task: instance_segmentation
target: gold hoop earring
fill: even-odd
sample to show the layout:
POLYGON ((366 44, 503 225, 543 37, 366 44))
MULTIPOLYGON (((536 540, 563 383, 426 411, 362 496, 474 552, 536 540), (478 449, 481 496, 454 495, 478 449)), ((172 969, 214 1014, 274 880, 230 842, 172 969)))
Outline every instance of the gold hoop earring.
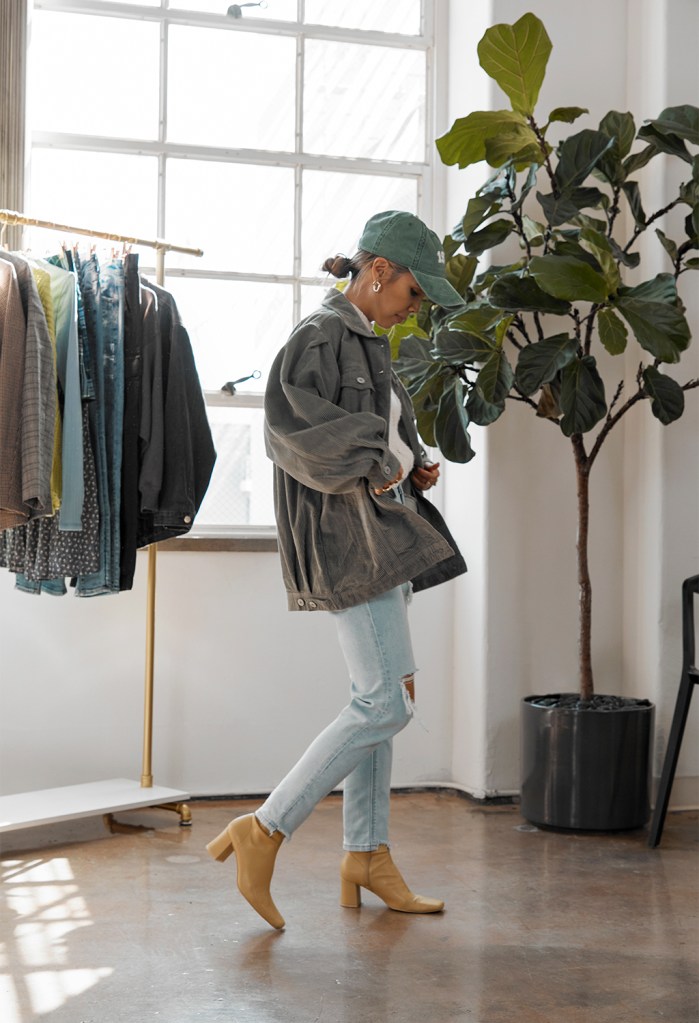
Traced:
POLYGON ((374 293, 378 293, 382 290, 382 285, 380 281, 378 280, 374 280, 372 284, 372 289, 374 293))

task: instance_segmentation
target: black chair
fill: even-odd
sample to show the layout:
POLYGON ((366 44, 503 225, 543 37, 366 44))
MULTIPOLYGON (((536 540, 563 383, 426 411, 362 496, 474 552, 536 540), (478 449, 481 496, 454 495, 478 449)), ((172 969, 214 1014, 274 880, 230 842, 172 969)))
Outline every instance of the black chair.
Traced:
POLYGON ((699 684, 699 670, 695 663, 695 634, 693 598, 699 591, 699 575, 685 579, 682 588, 683 663, 679 689, 653 816, 648 843, 650 847, 656 847, 660 842, 689 708, 694 685, 699 684))

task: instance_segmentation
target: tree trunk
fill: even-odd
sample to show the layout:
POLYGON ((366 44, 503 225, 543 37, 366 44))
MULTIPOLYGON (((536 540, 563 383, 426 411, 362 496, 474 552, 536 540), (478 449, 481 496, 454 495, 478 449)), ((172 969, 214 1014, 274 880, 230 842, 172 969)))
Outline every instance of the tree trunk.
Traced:
POLYGON ((589 478, 590 466, 580 433, 571 437, 575 456, 578 508, 577 559, 579 594, 579 681, 581 698, 586 701, 592 698, 594 691, 591 656, 591 600, 592 594, 588 560, 589 514, 589 478))

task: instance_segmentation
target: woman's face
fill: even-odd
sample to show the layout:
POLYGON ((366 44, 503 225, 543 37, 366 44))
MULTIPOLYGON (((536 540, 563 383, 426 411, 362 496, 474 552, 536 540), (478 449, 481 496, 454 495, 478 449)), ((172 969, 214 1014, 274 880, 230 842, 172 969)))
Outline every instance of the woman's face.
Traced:
POLYGON ((381 290, 377 293, 371 293, 374 304, 373 317, 374 321, 382 327, 387 329, 405 321, 409 315, 417 312, 426 296, 411 273, 407 272, 392 276, 394 270, 390 267, 388 272, 377 278, 381 281, 381 290))

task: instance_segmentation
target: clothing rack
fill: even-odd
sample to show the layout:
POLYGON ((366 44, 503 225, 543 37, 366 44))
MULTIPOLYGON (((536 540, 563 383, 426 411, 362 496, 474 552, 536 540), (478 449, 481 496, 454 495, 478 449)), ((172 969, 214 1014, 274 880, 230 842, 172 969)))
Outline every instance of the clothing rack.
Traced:
MULTIPOLYGON (((178 812, 182 826, 191 824, 191 813, 184 800, 189 798, 186 792, 153 785, 152 764, 152 747, 154 680, 155 605, 157 544, 148 546, 143 746, 142 770, 140 783, 126 779, 115 779, 0 797, 0 831, 11 830, 102 813, 106 825, 112 830, 115 826, 112 814, 117 811, 154 806, 178 812)), ((165 252, 172 251, 198 256, 204 255, 201 249, 182 246, 160 239, 150 240, 34 218, 15 211, 0 209, 0 222, 3 226, 0 236, 0 249, 4 244, 6 228, 10 225, 33 226, 154 249, 156 258, 156 283, 163 287, 165 275, 165 252)))

